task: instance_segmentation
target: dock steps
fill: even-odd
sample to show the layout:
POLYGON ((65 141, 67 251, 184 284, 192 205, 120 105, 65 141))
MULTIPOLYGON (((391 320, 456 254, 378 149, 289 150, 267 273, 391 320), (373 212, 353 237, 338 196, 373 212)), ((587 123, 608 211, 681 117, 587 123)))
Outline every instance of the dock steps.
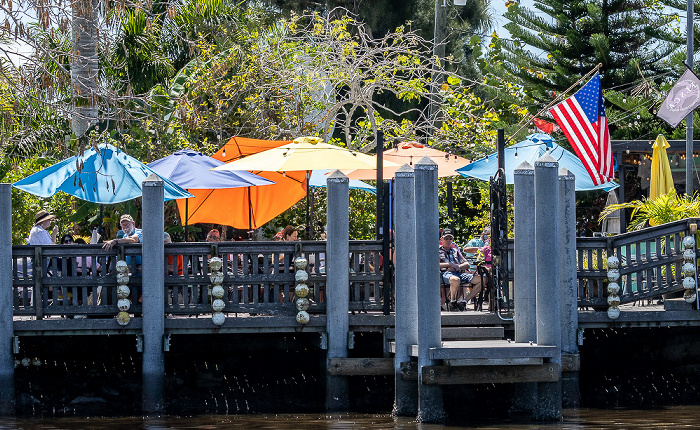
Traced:
MULTIPOLYGON (((526 343, 517 343, 506 340, 486 340, 484 341, 444 341, 440 347, 430 348, 430 358, 436 360, 473 359, 505 359, 528 358, 553 358, 557 352, 556 346, 548 346, 526 343)), ((414 357, 418 357, 418 345, 412 345, 410 351, 410 355, 414 357)))
MULTIPOLYGON (((424 366, 422 374, 422 382, 427 385, 451 385, 497 383, 548 382, 554 382, 560 379, 561 369, 558 363, 545 363, 538 365, 483 366, 424 366)), ((402 379, 407 380, 418 380, 418 364, 414 362, 402 363, 401 369, 402 379)))

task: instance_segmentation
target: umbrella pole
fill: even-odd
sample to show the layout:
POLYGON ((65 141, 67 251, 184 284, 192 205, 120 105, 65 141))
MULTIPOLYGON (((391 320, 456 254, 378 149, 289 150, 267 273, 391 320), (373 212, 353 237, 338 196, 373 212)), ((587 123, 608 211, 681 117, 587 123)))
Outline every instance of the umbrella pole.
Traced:
POLYGON ((376 236, 377 240, 381 240, 383 233, 383 220, 382 216, 383 214, 382 210, 383 198, 383 157, 384 135, 382 130, 378 130, 376 138, 376 159, 377 163, 376 174, 376 199, 377 203, 376 210, 376 236))
POLYGON ((250 235, 250 231, 254 230, 253 229, 252 224, 252 204, 251 191, 251 187, 247 187, 248 191, 248 196, 249 216, 249 237, 250 235))
POLYGON ((453 186, 451 178, 447 178, 447 213, 450 227, 454 235, 455 230, 454 226, 453 209, 453 186))
POLYGON ((312 196, 310 196, 309 179, 309 171, 306 171, 306 189, 307 193, 306 200, 306 240, 311 240, 311 230, 310 226, 311 218, 311 207, 313 204, 312 200, 312 196))
POLYGON ((186 205, 184 229, 184 242, 187 242, 188 240, 187 235, 188 237, 188 204, 189 198, 186 198, 186 205))

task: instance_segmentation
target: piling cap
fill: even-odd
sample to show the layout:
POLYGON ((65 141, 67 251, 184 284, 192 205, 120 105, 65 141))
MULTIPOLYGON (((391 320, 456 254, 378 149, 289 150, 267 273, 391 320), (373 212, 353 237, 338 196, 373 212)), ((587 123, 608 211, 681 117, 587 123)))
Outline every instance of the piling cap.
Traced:
POLYGON ((573 180, 575 179, 575 175, 565 167, 561 167, 559 170, 559 176, 560 180, 573 180))
POLYGON ((416 169, 431 170, 436 170, 438 167, 436 163, 431 159, 427 156, 423 156, 419 161, 414 164, 415 168, 416 169))
POLYGON ((545 154, 535 161, 535 166, 541 165, 545 165, 547 167, 558 167, 559 164, 557 160, 552 157, 549 153, 545 153, 545 154), (549 165, 552 164, 554 165, 549 165))
POLYGON ((405 163, 395 172, 396 176, 406 177, 408 176, 412 176, 414 172, 414 170, 412 166, 407 163, 405 163))
POLYGON ((347 176, 341 171, 337 169, 331 173, 327 175, 327 180, 331 180, 333 182, 342 182, 344 181, 349 182, 349 180, 347 176))
POLYGON ((535 168, 526 161, 523 161, 519 166, 518 165, 514 171, 514 174, 532 174, 535 168))

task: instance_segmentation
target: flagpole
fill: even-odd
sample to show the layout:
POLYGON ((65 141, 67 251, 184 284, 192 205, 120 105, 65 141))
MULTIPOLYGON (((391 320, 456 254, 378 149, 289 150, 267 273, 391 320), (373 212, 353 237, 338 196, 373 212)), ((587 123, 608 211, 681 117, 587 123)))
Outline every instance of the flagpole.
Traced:
MULTIPOLYGON (((685 192, 687 196, 693 196, 693 170, 694 166, 693 149, 693 111, 690 111, 686 118, 686 185, 685 192)), ((694 33, 693 29, 694 7, 693 0, 687 0, 687 65, 692 71, 693 67, 693 37, 694 33)))

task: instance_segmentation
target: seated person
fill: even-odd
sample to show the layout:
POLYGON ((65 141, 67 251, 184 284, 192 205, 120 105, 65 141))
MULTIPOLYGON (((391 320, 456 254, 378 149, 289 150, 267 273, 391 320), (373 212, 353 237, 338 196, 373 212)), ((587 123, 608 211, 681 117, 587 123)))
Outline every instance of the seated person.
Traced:
MULTIPOLYGON (((121 229, 117 233, 117 238, 103 242, 103 249, 109 251, 115 244, 137 244, 142 243, 143 234, 141 229, 135 227, 135 222, 132 216, 128 214, 123 214, 120 218, 120 225, 121 229)), ((136 264, 141 264, 141 258, 139 255, 137 258, 136 264)), ((130 257, 126 257, 128 265, 130 257)))
POLYGON ((490 228, 486 227, 483 232, 481 238, 481 245, 470 245, 471 241, 464 248, 465 254, 471 254, 476 256, 479 252, 479 257, 483 259, 486 267, 490 269, 492 259, 490 241, 490 228))
POLYGON ((471 270, 476 270, 475 262, 478 258, 477 254, 478 250, 485 246, 485 245, 489 239, 491 230, 489 226, 485 227, 480 235, 473 238, 467 243, 463 250, 465 258, 469 261, 471 266, 471 270))
MULTIPOLYGON (((121 228, 117 233, 117 239, 108 240, 104 242, 102 248, 108 251, 112 249, 115 245, 122 244, 141 244, 143 240, 143 234, 142 229, 135 227, 135 222, 132 216, 128 214, 121 215, 119 223, 121 228)), ((142 303, 142 298, 139 287, 132 285, 131 290, 132 297, 137 297, 138 303, 142 303)), ((142 264, 142 258, 140 252, 133 260, 133 264, 138 266, 142 264)), ((132 256, 126 256, 125 260, 128 266, 132 268, 132 256)))
POLYGON ((446 298, 449 302, 447 307, 449 311, 464 310, 466 303, 477 295, 481 289, 481 284, 480 277, 474 277, 474 274, 468 271, 469 264, 460 251, 453 243, 454 237, 450 229, 444 229, 442 233, 441 242, 439 249, 440 257, 440 266, 442 279, 450 285, 449 297, 446 298), (471 287, 471 291, 458 303, 460 288, 462 284, 468 284, 467 288, 471 287))

